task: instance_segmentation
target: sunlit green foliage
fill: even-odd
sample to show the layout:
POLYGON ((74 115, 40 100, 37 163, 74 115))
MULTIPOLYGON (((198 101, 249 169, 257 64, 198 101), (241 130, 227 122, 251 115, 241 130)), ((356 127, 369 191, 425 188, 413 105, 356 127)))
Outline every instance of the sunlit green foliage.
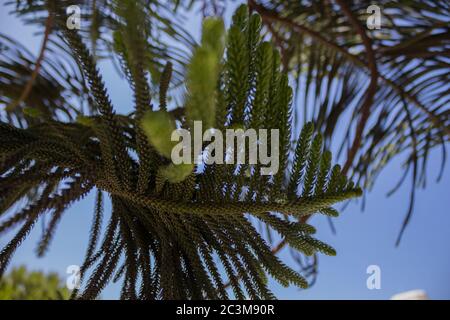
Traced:
POLYGON ((0 279, 0 300, 67 300, 70 296, 69 290, 65 287, 63 282, 56 273, 51 273, 47 274, 37 271, 29 271, 23 266, 12 269, 10 272, 0 279))

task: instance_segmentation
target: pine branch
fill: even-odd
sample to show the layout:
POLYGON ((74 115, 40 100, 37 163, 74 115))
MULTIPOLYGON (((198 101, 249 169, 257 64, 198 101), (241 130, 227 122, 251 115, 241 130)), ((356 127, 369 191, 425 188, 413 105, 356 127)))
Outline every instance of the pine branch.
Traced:
POLYGON ((252 218, 257 218, 267 229, 278 233, 294 251, 314 256, 318 252, 334 256, 334 249, 312 236, 316 229, 304 223, 306 218, 316 213, 332 216, 338 215, 332 205, 361 195, 362 191, 346 178, 339 166, 332 167, 331 153, 323 150, 321 135, 315 133, 312 124, 305 124, 293 155, 291 150, 292 94, 287 75, 281 72, 280 55, 269 42, 261 42, 261 18, 255 14, 249 16, 247 6, 240 7, 234 17, 226 45, 222 21, 215 19, 205 20, 201 45, 195 49, 186 74, 186 95, 182 109, 184 114, 167 111, 168 88, 171 76, 171 63, 167 64, 159 85, 160 111, 151 110, 146 58, 147 36, 145 29, 146 17, 140 10, 140 2, 116 2, 115 10, 121 18, 115 34, 116 48, 122 58, 134 94, 135 110, 133 115, 116 115, 96 63, 77 31, 65 30, 61 9, 56 2, 52 2, 52 12, 83 70, 99 115, 77 117, 77 122, 64 122, 42 118, 22 129, 0 122, 0 207, 2 216, 30 191, 39 191, 25 208, 0 222, 0 232, 21 224, 21 228, 0 254, 1 268, 5 268, 15 250, 26 237, 39 217, 46 212, 51 212, 52 217, 38 245, 38 255, 45 253, 63 215, 70 205, 84 197, 93 187, 97 188, 97 196, 86 254, 80 272, 84 287, 73 291, 72 298, 95 299, 110 281, 122 281, 121 299, 222 299, 231 298, 274 299, 267 282, 269 275, 284 286, 295 285, 305 289, 308 285, 306 279, 274 255, 263 234, 256 230, 252 218), (170 139, 171 133, 179 126, 191 131, 193 120, 202 120, 205 126, 213 126, 216 121, 221 131, 235 127, 280 129, 280 169, 274 177, 260 175, 260 165, 207 165, 203 170, 192 165, 175 165, 169 161, 174 144, 170 139), (104 192, 112 199, 112 212, 106 231, 102 234, 104 192), (225 276, 229 278, 232 294, 226 291, 225 276), (129 153, 139 155, 135 161, 129 153), (292 168, 287 164, 293 158, 292 168), (12 187, 16 190, 3 193, 12 187))

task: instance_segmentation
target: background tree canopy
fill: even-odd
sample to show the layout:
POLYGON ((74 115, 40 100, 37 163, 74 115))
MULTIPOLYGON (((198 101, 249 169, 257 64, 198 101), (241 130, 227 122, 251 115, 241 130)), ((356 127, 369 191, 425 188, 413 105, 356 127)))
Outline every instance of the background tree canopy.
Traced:
MULTIPOLYGON (((34 57, 17 41, 0 34, 0 103, 5 106, 1 113, 1 233, 21 226, 0 255, 0 268, 3 273, 12 255, 37 221, 46 215, 51 217, 36 252, 43 256, 65 209, 94 189, 98 190, 88 249, 81 273, 89 278, 82 293, 74 292, 72 297, 95 298, 111 278, 123 280, 122 298, 229 298, 226 288, 232 287, 233 297, 272 298, 265 275, 269 275, 284 285, 294 284, 304 288, 315 279, 317 252, 334 255, 334 249, 311 236, 315 229, 306 222, 313 212, 337 217, 333 204, 362 194, 358 186, 368 191, 385 166, 396 157, 407 155, 403 173, 391 193, 396 191, 408 176, 413 180, 409 207, 399 234, 398 243, 412 213, 416 188, 425 187, 427 179, 427 159, 434 148, 442 151, 442 177, 450 128, 448 83, 450 38, 448 24, 449 2, 381 1, 383 29, 370 31, 366 27, 368 1, 250 1, 235 12, 231 26, 226 33, 220 19, 205 19, 200 45, 183 28, 183 12, 194 9, 194 1, 11 1, 10 8, 27 23, 42 26, 43 42, 39 57, 34 57), (184 167, 171 165, 165 150, 168 140, 156 141, 154 136, 167 136, 166 129, 177 126, 190 129, 194 120, 201 120, 218 128, 279 128, 281 133, 281 172, 270 178, 258 174, 259 166, 224 166, 184 167), (134 112, 127 115, 116 114, 96 64, 106 58, 114 62, 134 92, 134 112), (79 4, 83 23, 80 31, 66 29, 66 7, 79 4), (299 274, 275 256, 286 245, 298 261, 306 259, 299 274), (114 210, 101 242, 104 193, 110 196, 114 210), (334 161, 327 149, 337 150, 334 161), (345 122, 344 135, 336 128, 345 122), (281 235, 281 242, 274 241, 273 233, 281 235)), ((203 1, 202 14, 221 17, 227 1, 203 1)))
POLYGON ((56 273, 45 274, 38 271, 28 272, 25 266, 21 266, 12 270, 0 280, 0 300, 65 300, 70 297, 70 293, 63 282, 56 273))

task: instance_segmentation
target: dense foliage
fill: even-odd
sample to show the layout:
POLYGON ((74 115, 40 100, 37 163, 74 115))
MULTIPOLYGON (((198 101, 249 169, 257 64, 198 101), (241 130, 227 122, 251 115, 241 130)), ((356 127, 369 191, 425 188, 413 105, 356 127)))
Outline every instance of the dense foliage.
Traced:
POLYGON ((45 274, 38 271, 28 271, 25 266, 21 266, 12 270, 0 280, 0 300, 64 300, 70 298, 70 292, 64 285, 58 275, 54 273, 45 274))

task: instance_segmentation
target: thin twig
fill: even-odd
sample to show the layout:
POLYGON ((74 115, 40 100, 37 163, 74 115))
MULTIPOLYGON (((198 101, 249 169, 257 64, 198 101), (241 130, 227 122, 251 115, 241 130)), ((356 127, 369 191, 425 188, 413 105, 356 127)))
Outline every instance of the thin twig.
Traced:
POLYGON ((358 124, 357 124, 355 136, 351 147, 348 152, 346 161, 342 170, 343 174, 346 174, 352 165, 355 157, 360 147, 363 133, 368 119, 370 115, 370 111, 377 88, 378 76, 378 71, 376 63, 375 56, 372 46, 372 41, 367 35, 364 29, 358 20, 354 15, 344 0, 336 0, 340 7, 360 36, 366 51, 369 70, 370 70, 370 82, 366 92, 365 99, 360 109, 361 115, 358 124))
POLYGON ((30 93, 36 79, 39 73, 43 59, 44 59, 44 54, 46 50, 49 37, 52 28, 53 22, 53 18, 51 14, 49 14, 46 20, 44 35, 43 41, 41 47, 39 55, 35 63, 35 65, 30 78, 26 84, 24 89, 18 100, 15 101, 6 107, 6 110, 9 112, 13 111, 21 102, 25 101, 30 93))

